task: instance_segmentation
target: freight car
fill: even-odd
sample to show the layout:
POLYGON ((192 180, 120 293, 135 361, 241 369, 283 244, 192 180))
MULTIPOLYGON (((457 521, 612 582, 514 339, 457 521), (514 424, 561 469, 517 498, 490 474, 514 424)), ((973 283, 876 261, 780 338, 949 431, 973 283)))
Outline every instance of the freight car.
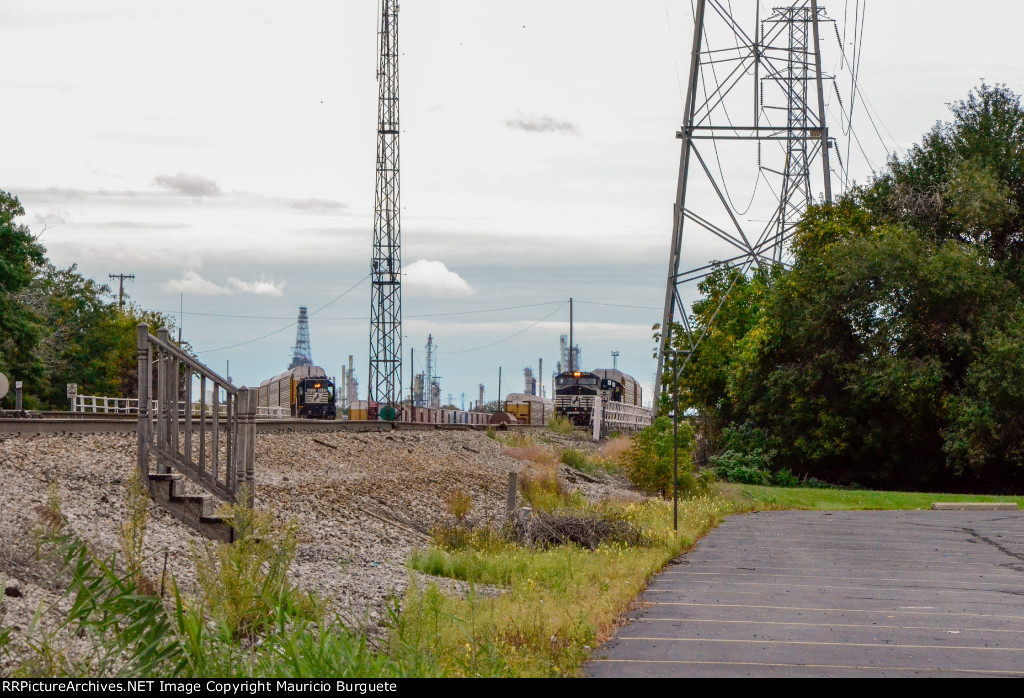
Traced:
POLYGON ((515 416, 518 424, 543 425, 547 424, 553 414, 555 401, 534 395, 519 393, 512 393, 507 396, 505 403, 505 411, 515 416))
POLYGON ((258 395, 258 406, 265 408, 286 408, 292 417, 300 418, 332 420, 336 419, 335 388, 333 381, 327 378, 323 369, 316 366, 301 366, 264 381, 260 385, 258 395))
POLYGON ((588 426, 592 423, 595 400, 600 400, 638 407, 642 407, 642 390, 634 378, 616 369, 596 369, 590 372, 578 371, 560 373, 555 376, 555 413, 565 417, 578 426, 588 426))

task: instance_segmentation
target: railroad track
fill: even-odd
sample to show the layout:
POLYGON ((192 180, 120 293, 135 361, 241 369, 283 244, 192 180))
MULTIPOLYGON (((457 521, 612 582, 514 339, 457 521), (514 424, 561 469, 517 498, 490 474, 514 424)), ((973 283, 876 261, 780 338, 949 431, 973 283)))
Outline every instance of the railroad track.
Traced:
MULTIPOLYGON (((28 417, 0 417, 0 436, 16 436, 119 433, 135 433, 138 421, 136 416, 130 415, 48 412, 34 412, 28 417)), ((255 420, 257 433, 334 432, 424 431, 442 430, 457 431, 485 431, 488 425, 442 424, 342 420, 329 421, 292 419, 255 420)), ((541 428, 540 426, 520 425, 495 425, 499 429, 526 430, 541 428)))

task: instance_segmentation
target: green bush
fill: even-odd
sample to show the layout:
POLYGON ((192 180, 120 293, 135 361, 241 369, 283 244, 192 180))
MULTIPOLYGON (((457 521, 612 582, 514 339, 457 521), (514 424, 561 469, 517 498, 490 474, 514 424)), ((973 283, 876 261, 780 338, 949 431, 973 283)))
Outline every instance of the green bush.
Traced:
POLYGON ((569 434, 573 432, 574 426, 572 422, 566 417, 559 415, 554 415, 548 422, 547 426, 550 431, 561 434, 569 434))
POLYGON ((590 460, 588 454, 584 451, 578 449, 568 448, 563 451, 560 457, 560 461, 564 464, 572 468, 579 470, 585 470, 590 468, 590 460))
MULTIPOLYGON (((631 481, 643 491, 667 497, 671 494, 673 487, 673 423, 668 417, 659 417, 651 426, 634 436, 630 448, 625 457, 625 470, 631 481)), ((678 425, 678 492, 688 495, 698 494, 707 487, 707 479, 696 477, 693 471, 692 454, 695 441, 693 428, 687 423, 683 422, 678 425)))

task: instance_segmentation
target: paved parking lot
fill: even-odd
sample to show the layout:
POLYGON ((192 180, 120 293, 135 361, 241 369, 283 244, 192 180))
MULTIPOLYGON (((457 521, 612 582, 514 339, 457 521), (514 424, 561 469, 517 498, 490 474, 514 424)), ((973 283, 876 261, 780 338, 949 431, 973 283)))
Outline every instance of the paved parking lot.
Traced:
POLYGON ((914 511, 910 512, 767 512, 731 517, 653 580, 636 611, 614 640, 600 647, 585 672, 590 676, 1024 676, 1024 512, 989 511, 957 512, 914 511))

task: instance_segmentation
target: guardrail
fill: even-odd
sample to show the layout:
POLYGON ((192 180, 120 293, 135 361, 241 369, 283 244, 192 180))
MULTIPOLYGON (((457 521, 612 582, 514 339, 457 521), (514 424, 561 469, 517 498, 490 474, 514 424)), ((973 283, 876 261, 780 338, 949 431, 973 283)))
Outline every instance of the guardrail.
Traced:
MULTIPOLYGON (((71 413, 115 414, 138 414, 138 398, 128 398, 97 396, 77 395, 72 398, 71 413)), ((152 400, 150 409, 155 409, 156 403, 152 400)))
MULTIPOLYGON (((79 395, 74 398, 71 411, 75 414, 111 414, 138 415, 138 398, 120 398, 100 396, 85 396, 79 395)), ((194 419, 202 414, 211 415, 214 408, 211 403, 192 402, 190 410, 187 402, 179 401, 176 406, 177 416, 184 417, 189 413, 194 419)), ((286 408, 272 408, 259 408, 258 416, 273 417, 290 417, 286 408)), ((227 406, 222 404, 217 407, 220 416, 227 417, 227 406)), ((150 413, 154 413, 157 409, 157 400, 150 400, 150 413)))

